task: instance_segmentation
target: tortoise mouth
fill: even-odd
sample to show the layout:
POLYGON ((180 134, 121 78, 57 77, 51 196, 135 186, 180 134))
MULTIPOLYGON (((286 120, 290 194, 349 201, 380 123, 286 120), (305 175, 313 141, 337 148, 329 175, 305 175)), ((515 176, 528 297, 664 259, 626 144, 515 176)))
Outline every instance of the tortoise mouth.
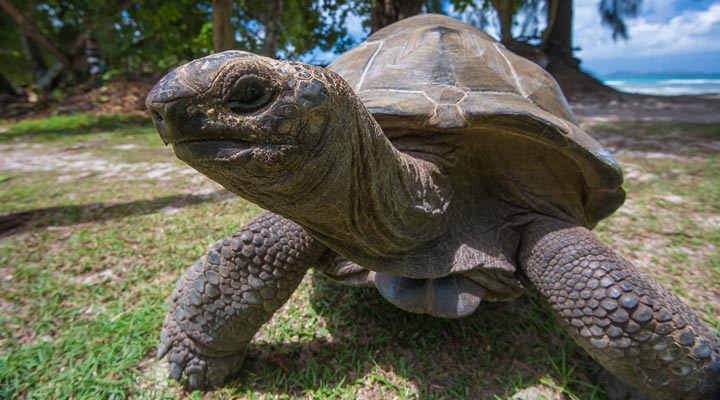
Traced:
POLYGON ((286 144, 277 144, 227 139, 189 139, 172 143, 174 151, 177 157, 184 161, 203 161, 228 162, 250 157, 260 153, 281 152, 294 146, 286 144))

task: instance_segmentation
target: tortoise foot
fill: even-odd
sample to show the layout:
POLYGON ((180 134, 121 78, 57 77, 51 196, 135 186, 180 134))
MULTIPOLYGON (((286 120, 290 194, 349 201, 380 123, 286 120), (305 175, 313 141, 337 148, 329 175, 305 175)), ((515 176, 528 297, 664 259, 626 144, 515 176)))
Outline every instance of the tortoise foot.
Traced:
POLYGON ((202 349, 171 319, 167 319, 163 327, 158 352, 158 358, 167 357, 169 364, 169 378, 182 382, 188 390, 205 389, 219 386, 231 375, 240 369, 245 358, 245 351, 234 354, 218 356, 213 356, 203 353, 202 349))
POLYGON ((170 364, 170 378, 180 381, 190 390, 220 386, 226 378, 240 369, 246 354, 246 348, 259 328, 269 320, 277 309, 281 307, 299 284, 310 264, 317 264, 326 247, 315 242, 297 225, 271 213, 264 212, 250 221, 233 235, 218 242, 189 268, 178 282, 172 295, 161 334, 158 354, 160 358, 166 356, 170 364))
POLYGON ((531 238, 525 248, 525 270, 529 278, 549 302, 562 324, 575 341, 609 372, 652 400, 700 399, 719 399, 720 383, 720 341, 711 328, 688 306, 666 288, 605 246, 585 228, 560 226, 547 223, 528 227, 531 238))

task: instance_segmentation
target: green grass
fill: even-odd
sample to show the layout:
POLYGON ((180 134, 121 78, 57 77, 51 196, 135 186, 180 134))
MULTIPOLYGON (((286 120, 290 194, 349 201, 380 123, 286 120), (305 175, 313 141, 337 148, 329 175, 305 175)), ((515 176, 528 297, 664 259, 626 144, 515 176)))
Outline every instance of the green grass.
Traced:
POLYGON ((127 134, 144 134, 146 130, 139 130, 138 125, 149 126, 149 119, 141 116, 116 114, 117 115, 98 115, 87 113, 80 113, 70 115, 56 115, 48 118, 24 120, 6 127, 6 131, 0 137, 3 141, 12 138, 27 136, 34 141, 55 141, 60 140, 64 142, 75 137, 81 137, 100 132, 111 132, 118 137, 127 134))
MULTIPOLYGON (((220 187, 191 172, 165 148, 146 119, 81 114, 7 125, 0 135, 0 157, 11 159, 19 154, 34 167, 27 170, 0 170, 0 398, 308 398, 353 399, 360 397, 387 398, 451 398, 504 399, 535 385, 554 395, 571 399, 604 399, 604 393, 594 385, 599 367, 561 331, 542 300, 532 293, 509 303, 484 303, 472 317, 455 321, 405 313, 388 304, 372 289, 339 287, 317 272, 308 275, 285 307, 263 328, 249 348, 249 357, 241 374, 211 393, 185 393, 177 383, 163 379, 165 366, 155 360, 155 349, 169 294, 182 271, 211 245, 259 212, 257 206, 223 194, 220 187), (147 175, 156 170, 166 171, 165 175, 147 175), (40 169, 38 162, 49 163, 50 168, 40 169)), ((627 181, 628 206, 598 227, 598 235, 683 296, 720 330, 720 258, 716 244, 720 242, 720 208, 720 161, 699 143, 719 145, 718 125, 656 124, 600 124, 590 127, 604 140, 614 141, 624 131, 635 141, 618 146, 618 158, 640 179, 627 181), (671 156, 649 158, 646 149, 671 156)))

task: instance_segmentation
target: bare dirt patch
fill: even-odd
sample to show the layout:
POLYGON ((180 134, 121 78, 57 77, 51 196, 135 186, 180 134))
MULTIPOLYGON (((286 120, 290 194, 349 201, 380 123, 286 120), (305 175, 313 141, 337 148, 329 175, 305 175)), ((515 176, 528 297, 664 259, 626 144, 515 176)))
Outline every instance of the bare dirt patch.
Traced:
POLYGON ((526 388, 519 391, 512 396, 511 400, 562 400, 566 398, 563 394, 544 386, 532 386, 527 388, 526 388))
POLYGON ((16 119, 41 118, 59 114, 69 114, 81 112, 91 112, 99 114, 114 114, 119 113, 126 114, 145 115, 145 108, 144 101, 147 94, 159 77, 151 74, 124 79, 108 81, 101 87, 86 91, 82 87, 71 90, 59 99, 51 100, 49 104, 42 105, 36 102, 30 102, 25 99, 19 99, 15 102, 6 105, 0 112, 0 118, 16 119))
POLYGON ((720 304, 720 290, 715 284, 720 278, 716 269, 712 268, 712 259, 718 255, 717 245, 711 239, 720 226, 720 212, 701 195, 694 195, 692 190, 682 195, 671 191, 673 187, 690 187, 697 183, 680 171, 669 171, 678 176, 677 183, 666 182, 666 186, 657 186, 667 179, 666 173, 644 165, 622 162, 627 172, 626 179, 636 185, 644 186, 651 185, 640 192, 631 190, 625 203, 604 225, 604 232, 609 245, 644 271, 664 281, 667 286, 682 289, 682 293, 696 304, 720 304))
POLYGON ((55 171, 61 173, 60 181, 71 181, 93 175, 103 179, 121 179, 125 180, 144 179, 170 180, 180 175, 198 175, 193 170, 170 163, 158 162, 151 163, 145 162, 132 163, 114 162, 95 156, 91 152, 79 151, 75 148, 63 149, 53 148, 37 144, 29 145, 0 145, 0 153, 4 155, 0 161, 0 171, 55 171))
POLYGON ((598 98, 591 95, 575 97, 570 104, 574 113, 580 121, 591 122, 645 121, 652 122, 682 122, 705 123, 720 123, 720 98, 720 94, 699 95, 691 96, 655 96, 637 95, 617 92, 618 96, 614 98, 598 98))
MULTIPOLYGON (((0 315, 10 315, 17 312, 18 307, 16 303, 10 300, 0 296, 0 315)), ((0 287, 1 287, 7 284, 11 284, 13 279, 12 272, 12 268, 0 268, 0 287)), ((0 349, 4 347, 6 340, 0 334, 0 349)), ((0 354, 2 354, 1 350, 0 354)))
POLYGON ((551 72, 559 83, 575 115, 582 121, 610 122, 627 121, 673 122, 720 123, 720 93, 713 94, 670 96, 645 95, 621 92, 605 85, 595 78, 577 69, 564 67, 560 63, 553 68, 551 63, 551 72))
MULTIPOLYGON (((168 390, 169 388, 167 377, 167 372, 169 368, 169 364, 165 359, 161 360, 157 360, 155 356, 154 356, 141 362, 138 366, 140 370, 140 374, 135 379, 135 383, 139 389, 141 389, 144 394, 160 393, 168 390)), ((180 398, 180 393, 175 394, 180 398)))
POLYGON ((627 158, 662 159, 672 159, 680 161, 696 161, 702 158, 713 157, 720 153, 720 138, 717 131, 713 132, 713 126, 709 125, 702 129, 687 129, 686 125, 673 123, 663 124, 623 123, 610 125, 600 122, 586 122, 581 125, 597 140, 616 155, 623 155, 627 158))

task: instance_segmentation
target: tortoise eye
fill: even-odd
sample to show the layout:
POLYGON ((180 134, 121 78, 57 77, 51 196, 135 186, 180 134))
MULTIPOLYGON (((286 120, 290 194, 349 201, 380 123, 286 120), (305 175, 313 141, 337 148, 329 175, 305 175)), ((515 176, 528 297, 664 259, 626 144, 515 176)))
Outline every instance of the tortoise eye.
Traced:
POLYGON ((235 112, 242 113, 246 113, 258 110, 268 104, 273 97, 274 91, 270 81, 255 75, 246 75, 237 80, 226 97, 227 105, 235 112))

